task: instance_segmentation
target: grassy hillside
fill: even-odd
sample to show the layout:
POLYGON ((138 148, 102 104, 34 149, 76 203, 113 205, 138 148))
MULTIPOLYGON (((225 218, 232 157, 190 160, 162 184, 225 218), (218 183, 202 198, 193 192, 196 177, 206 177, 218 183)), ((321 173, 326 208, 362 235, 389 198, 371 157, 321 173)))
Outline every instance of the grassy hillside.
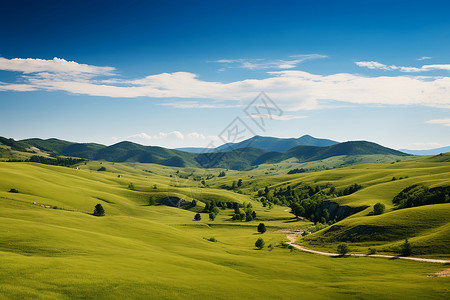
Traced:
MULTIPOLYGON (((236 178, 229 174, 223 178, 209 178, 210 189, 202 188, 199 182, 174 176, 178 170, 180 175, 200 174, 201 169, 183 169, 152 165, 89 162, 78 169, 28 163, 0 163, 0 258, 0 299, 124 299, 135 298, 182 299, 284 298, 345 299, 375 298, 394 299, 405 297, 412 299, 441 299, 447 297, 449 278, 426 277, 442 269, 441 265, 406 261, 394 261, 361 257, 336 258, 324 257, 286 249, 280 244, 287 239, 280 229, 297 229, 310 226, 309 222, 294 219, 286 207, 265 208, 245 194, 214 188, 215 183, 236 178), (251 203, 269 230, 262 235, 267 247, 257 251, 253 244, 260 235, 255 230, 260 220, 245 222, 230 221, 231 210, 222 210, 215 221, 209 221, 203 212, 201 221, 193 221, 194 212, 165 206, 147 206, 148 198, 153 195, 177 193, 187 198, 192 191, 206 199, 226 197, 234 201, 251 203), (96 217, 91 214, 96 203, 101 203, 107 214, 103 217, 96 217), (106 172, 95 171, 98 166, 105 166, 106 172), (18 189, 19 193, 7 192, 12 188, 18 189), (213 236, 218 242, 208 241, 213 236)), ((298 180, 305 180, 310 174, 293 175, 298 180)), ((330 170, 339 182, 338 173, 350 170, 330 170)), ((271 180, 266 175, 253 180, 271 180)), ((249 177, 242 189, 252 189, 248 184, 249 177)), ((281 184, 283 175, 275 180, 281 184)), ((321 178, 318 172, 314 178, 321 178)))

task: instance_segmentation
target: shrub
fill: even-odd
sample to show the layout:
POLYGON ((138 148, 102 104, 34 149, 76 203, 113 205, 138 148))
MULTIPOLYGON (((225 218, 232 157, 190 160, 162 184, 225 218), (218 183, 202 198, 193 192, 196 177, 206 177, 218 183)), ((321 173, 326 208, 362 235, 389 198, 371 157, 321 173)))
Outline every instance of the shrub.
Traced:
POLYGON ((344 256, 349 252, 349 248, 348 248, 347 244, 343 243, 338 245, 337 250, 340 255, 344 256))
POLYGON ((216 217, 216 214, 214 212, 210 212, 212 213, 209 213, 209 219, 212 221, 214 221, 216 217))
POLYGON ((8 191, 11 193, 19 193, 19 191, 17 189, 13 188, 12 188, 8 191))
POLYGON ((201 216, 198 212, 194 217, 195 222, 196 221, 200 221, 201 220, 201 216))
POLYGON ((105 212, 101 204, 97 204, 94 209, 94 216, 104 216, 105 214, 105 212))
POLYGON ((385 209, 385 205, 381 203, 376 203, 374 206, 373 210, 373 214, 376 215, 380 215, 384 213, 385 209))
POLYGON ((103 165, 102 167, 101 167, 96 171, 106 171, 106 169, 103 165))
POLYGON ((264 223, 260 223, 257 228, 257 231, 262 234, 266 232, 266 228, 264 223))
POLYGON ((369 248, 368 251, 368 255, 372 255, 377 253, 377 250, 373 248, 369 248))
POLYGON ((255 241, 255 245, 258 249, 262 249, 264 247, 265 243, 263 239, 262 238, 258 238, 256 242, 255 241))

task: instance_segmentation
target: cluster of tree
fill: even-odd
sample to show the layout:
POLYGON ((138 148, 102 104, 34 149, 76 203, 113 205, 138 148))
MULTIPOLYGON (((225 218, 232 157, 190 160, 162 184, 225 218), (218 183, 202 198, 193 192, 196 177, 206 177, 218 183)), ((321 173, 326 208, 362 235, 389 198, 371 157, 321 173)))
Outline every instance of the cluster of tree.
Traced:
POLYGON ((242 179, 240 179, 236 182, 237 181, 233 181, 232 184, 231 189, 235 189, 241 187, 243 182, 242 179))
POLYGON ((352 185, 338 192, 337 191, 337 196, 344 196, 352 194, 356 192, 361 189, 362 189, 362 186, 356 183, 352 185))
POLYGON ((290 207, 294 215, 298 217, 303 217, 317 223, 333 223, 336 221, 330 218, 330 214, 328 210, 321 207, 323 200, 334 198, 337 196, 349 195, 361 189, 362 187, 356 183, 337 192, 335 186, 330 183, 320 185, 312 186, 300 183, 293 187, 289 185, 285 188, 281 187, 272 189, 266 186, 264 190, 258 190, 258 196, 265 196, 260 199, 264 207, 269 203, 286 206, 290 207))
POLYGON ((450 186, 437 187, 433 188, 429 188, 423 185, 416 184, 406 188, 393 198, 393 202, 397 209, 426 205, 432 204, 445 203, 450 203, 450 186))
POLYGON ((219 177, 225 177, 226 175, 227 174, 223 171, 221 171, 218 176, 219 177))
POLYGON ((245 221, 247 222, 256 219, 256 212, 254 211, 251 203, 247 203, 249 204, 244 204, 244 206, 242 210, 238 206, 234 208, 234 213, 232 217, 233 220, 240 221, 245 221))
POLYGON ((50 165, 65 166, 69 167, 86 161, 86 159, 79 158, 63 157, 59 157, 53 158, 35 155, 33 155, 27 160, 24 161, 27 162, 33 162, 50 165))
MULTIPOLYGON (((243 207, 243 205, 235 202, 231 202, 215 201, 213 200, 205 203, 205 207, 203 211, 204 212, 209 214, 209 218, 213 221, 218 214, 219 214, 220 210, 219 208, 224 209, 228 209, 226 208, 233 209, 239 209, 239 207, 243 207)), ((194 207, 196 205, 196 201, 195 203, 194 207)), ((194 199, 193 202, 195 201, 194 199)))
POLYGON ((303 173, 307 171, 303 168, 297 168, 295 169, 289 170, 287 174, 289 175, 294 174, 303 173))

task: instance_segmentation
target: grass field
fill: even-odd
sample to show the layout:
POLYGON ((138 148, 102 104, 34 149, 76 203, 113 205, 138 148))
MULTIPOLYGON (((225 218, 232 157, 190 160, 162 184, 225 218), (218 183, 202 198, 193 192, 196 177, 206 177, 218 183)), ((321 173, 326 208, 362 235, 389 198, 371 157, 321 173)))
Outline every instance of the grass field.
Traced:
MULTIPOLYGON (((450 169, 444 158, 419 158, 391 164, 372 164, 304 174, 271 176, 239 172, 227 172, 227 177, 208 179, 206 188, 198 181, 176 177, 176 173, 190 175, 218 174, 221 170, 183 169, 147 164, 128 164, 89 162, 78 169, 29 163, 0 163, 0 299, 120 299, 135 298, 180 299, 268 298, 281 299, 301 298, 312 299, 397 299, 401 297, 412 299, 444 299, 449 297, 449 278, 428 276, 449 266, 428 263, 360 257, 332 258, 290 250, 282 245, 286 238, 282 229, 298 229, 311 226, 310 222, 295 219, 287 207, 278 206, 268 209, 252 198, 257 189, 266 185, 274 186, 305 182, 315 183, 331 181, 338 187, 360 182, 365 188, 352 195, 335 199, 339 202, 351 205, 371 204, 381 201, 391 210, 390 199, 403 188, 419 180, 431 186, 449 182, 450 169), (186 199, 215 200, 252 203, 259 220, 248 222, 230 221, 231 209, 221 210, 215 221, 209 221, 207 215, 202 213, 202 221, 193 221, 195 212, 160 205, 148 206, 149 196, 160 198, 178 194, 186 199), (242 194, 219 188, 239 178, 243 179, 242 194), (96 203, 101 203, 107 213, 103 218, 91 215, 96 203), (253 244, 261 235, 267 244, 262 250, 257 250, 253 244), (269 230, 262 235, 256 232, 256 227, 262 219, 269 230), (409 177, 391 182, 392 176, 409 177), (19 193, 7 192, 12 188, 18 189, 19 193), (95 171, 102 166, 106 168, 105 172, 95 171), (217 242, 207 241, 214 236, 217 242)), ((395 247, 403 226, 418 222, 411 232, 412 245, 423 245, 423 253, 445 254, 449 233, 449 204, 442 204, 388 212, 380 216, 367 216, 368 211, 363 211, 336 224, 346 226, 384 224, 393 228, 387 241, 378 242, 379 249, 395 247)), ((320 248, 336 244, 326 240, 325 229, 309 236, 310 244, 320 248)), ((361 241, 352 247, 364 249, 373 241, 361 241)))

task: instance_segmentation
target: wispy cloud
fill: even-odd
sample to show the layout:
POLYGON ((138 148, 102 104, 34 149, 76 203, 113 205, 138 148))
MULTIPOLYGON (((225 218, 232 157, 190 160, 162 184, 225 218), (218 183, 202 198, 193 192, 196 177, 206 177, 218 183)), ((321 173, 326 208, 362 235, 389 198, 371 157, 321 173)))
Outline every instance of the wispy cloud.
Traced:
POLYGON ((166 106, 174 108, 184 109, 205 108, 215 108, 213 109, 222 108, 230 108, 243 107, 243 105, 239 104, 235 104, 213 103, 203 103, 196 101, 174 101, 176 102, 171 102, 161 103, 158 105, 165 106, 166 106))
MULTIPOLYGON (((33 90, 64 91, 68 93, 119 98, 128 98, 145 97, 153 99, 171 99, 171 102, 160 104, 172 107, 185 108, 222 108, 237 107, 251 100, 262 91, 270 95, 283 110, 290 111, 329 108, 322 103, 348 104, 409 105, 450 108, 450 76, 403 76, 366 76, 359 74, 340 73, 325 75, 313 74, 308 72, 292 70, 271 71, 266 73, 269 77, 261 79, 247 79, 226 83, 222 82, 201 80, 196 74, 185 72, 163 73, 131 80, 124 80, 112 75, 106 79, 99 80, 96 76, 105 76, 116 69, 109 67, 99 67, 101 71, 95 71, 97 67, 75 63, 73 64, 85 66, 83 71, 86 76, 78 76, 79 72, 63 71, 28 73, 31 69, 22 65, 21 69, 23 74, 16 82, 0 83, 0 91, 11 91, 24 92, 33 90), (185 99, 201 99, 195 101, 185 99)), ((450 68, 450 65, 429 65, 443 69, 450 68)), ((372 62, 370 66, 374 68, 383 67, 372 62)), ((6 65, 0 65, 0 69, 7 69, 6 65)), ((34 65, 34 60, 24 60, 34 65)), ((72 63, 66 68, 71 69, 72 63)))
POLYGON ((450 118, 446 118, 448 119, 435 119, 426 121, 425 123, 432 124, 437 124, 445 126, 450 126, 450 118))
POLYGON ((433 57, 424 56, 423 57, 416 59, 420 61, 423 60, 427 60, 432 58, 433 57))
POLYGON ((293 55, 288 58, 290 59, 278 59, 274 60, 258 59, 223 59, 215 61, 225 65, 225 68, 218 69, 222 71, 226 68, 242 68, 251 70, 262 69, 291 69, 297 67, 297 65, 307 60, 317 59, 322 58, 327 58, 327 55, 315 54, 305 54, 301 55, 293 55))
MULTIPOLYGON (((184 134, 179 131, 175 130, 170 132, 160 132, 157 134, 140 133, 129 135, 121 140, 126 140, 140 143, 146 145, 165 145, 166 148, 169 144, 174 147, 180 147, 181 142, 185 145, 187 144, 204 146, 206 144, 213 141, 218 141, 220 140, 218 136, 210 135, 206 135, 202 133, 196 132, 191 132, 184 134)), ((116 142, 122 139, 113 136, 112 140, 116 142)))
POLYGON ((173 136, 174 137, 178 139, 183 140, 184 139, 184 135, 181 132, 177 131, 171 131, 173 132, 169 132, 165 133, 166 132, 161 132, 158 134, 154 135, 150 135, 146 133, 140 133, 131 135, 126 137, 125 139, 134 139, 138 138, 148 140, 155 140, 162 139, 173 136))
POLYGON ((394 71, 396 70, 402 72, 424 72, 436 70, 445 70, 450 71, 450 64, 442 64, 424 65, 420 67, 410 67, 391 65, 387 65, 374 61, 360 61, 354 63, 360 67, 365 67, 370 69, 374 69, 390 71, 394 71))
POLYGON ((277 116, 279 115, 261 114, 252 114, 251 117, 247 117, 250 118, 262 118, 278 120, 282 121, 286 121, 296 119, 307 118, 308 116, 289 115, 285 115, 277 116))

